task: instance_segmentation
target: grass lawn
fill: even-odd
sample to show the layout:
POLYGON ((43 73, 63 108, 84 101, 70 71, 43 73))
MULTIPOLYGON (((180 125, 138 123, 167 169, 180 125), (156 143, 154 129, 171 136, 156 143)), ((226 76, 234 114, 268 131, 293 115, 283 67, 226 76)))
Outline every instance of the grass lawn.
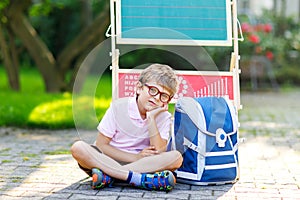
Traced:
POLYGON ((111 80, 110 75, 102 76, 98 83, 98 77, 89 76, 85 83, 82 93, 76 96, 69 93, 59 93, 53 94, 45 93, 43 81, 40 75, 36 70, 31 68, 21 69, 21 91, 17 92, 10 90, 8 86, 7 79, 4 69, 0 66, 0 126, 32 127, 58 129, 65 128, 72 128, 76 126, 78 128, 95 129, 99 121, 102 117, 109 105, 111 100, 111 80), (96 88, 96 91, 89 91, 89 88, 96 88))

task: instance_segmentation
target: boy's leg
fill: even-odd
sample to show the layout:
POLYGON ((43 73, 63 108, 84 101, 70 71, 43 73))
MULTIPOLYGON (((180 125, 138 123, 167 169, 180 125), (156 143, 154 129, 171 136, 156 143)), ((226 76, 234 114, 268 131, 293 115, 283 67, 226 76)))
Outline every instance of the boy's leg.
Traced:
POLYGON ((122 180, 127 180, 129 172, 129 170, 122 168, 122 165, 121 165, 117 162, 111 158, 101 153, 100 153, 94 148, 85 142, 81 141, 76 141, 71 148, 72 155, 79 164, 82 167, 87 169, 98 168, 100 169, 107 174, 108 174, 113 177, 122 180))
POLYGON ((124 169, 136 172, 143 173, 156 172, 164 170, 170 170, 172 171, 180 167, 182 163, 183 159, 179 151, 170 151, 168 152, 164 152, 160 154, 152 156, 145 157, 135 162, 124 165, 121 167, 124 169))
POLYGON ((71 151, 73 156, 82 167, 87 169, 98 168, 107 174, 115 178, 122 180, 127 180, 130 171, 141 173, 154 172, 165 170, 173 170, 179 168, 182 162, 182 156, 178 151, 174 151, 164 152, 158 155, 151 156, 143 158, 135 162, 124 165, 123 166, 116 161, 109 157, 103 154, 101 154, 95 149, 88 144, 82 141, 78 141, 72 145, 71 151))
MULTIPOLYGON (((82 141, 78 141, 72 146, 71 151, 73 156, 83 168, 91 169, 94 168, 98 168, 102 170, 107 174, 113 177, 127 182, 146 189, 154 190, 161 190, 170 191, 173 187, 175 185, 176 181, 172 173, 162 168, 164 171, 153 174, 141 174, 134 172, 128 168, 124 167, 114 160, 107 156, 99 152, 88 144, 82 141)), ((152 159, 145 159, 145 161, 141 162, 138 161, 137 164, 133 164, 133 168, 140 169, 146 162, 148 166, 154 163, 152 159)), ((160 158, 168 157, 169 152, 165 155, 160 158)), ((146 168, 146 170, 139 170, 145 172, 150 169, 146 168)), ((152 170, 153 172, 160 169, 157 168, 152 170)), ((172 153, 175 155, 178 153, 172 153)), ((173 165, 167 165, 170 167, 173 165)), ((161 166, 166 166, 165 164, 161 166)))

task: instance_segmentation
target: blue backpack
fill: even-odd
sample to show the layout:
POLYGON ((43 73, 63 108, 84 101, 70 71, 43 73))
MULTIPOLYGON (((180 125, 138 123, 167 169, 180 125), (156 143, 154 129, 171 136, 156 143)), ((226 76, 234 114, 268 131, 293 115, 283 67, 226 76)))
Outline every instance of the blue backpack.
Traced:
POLYGON ((181 167, 176 170, 178 182, 196 185, 203 185, 218 184, 233 183, 237 181, 239 177, 238 154, 238 120, 237 113, 232 103, 229 99, 222 97, 204 97, 198 98, 184 97, 179 99, 175 105, 174 126, 174 130, 169 144, 169 148, 178 150, 183 156, 183 163, 181 167))

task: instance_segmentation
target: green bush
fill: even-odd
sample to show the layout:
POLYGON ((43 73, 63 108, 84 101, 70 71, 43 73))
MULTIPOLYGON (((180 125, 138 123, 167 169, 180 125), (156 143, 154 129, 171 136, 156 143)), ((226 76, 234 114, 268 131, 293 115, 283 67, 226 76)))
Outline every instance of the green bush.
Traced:
POLYGON ((34 69, 31 68, 21 69, 21 91, 17 92, 10 90, 7 85, 7 79, 4 70, 0 66, 0 77, 5 77, 0 80, 0 126, 34 127, 56 129, 78 127, 76 128, 96 129, 97 124, 104 114, 110 103, 111 99, 111 80, 109 75, 102 76, 99 82, 97 77, 90 76, 87 80, 82 93, 78 95, 73 99, 73 95, 70 93, 62 93, 50 94, 44 92, 44 85, 39 73, 34 69), (94 96, 87 90, 92 87, 88 85, 97 83, 96 90, 94 96), (77 117, 76 121, 73 120, 74 110, 77 117))

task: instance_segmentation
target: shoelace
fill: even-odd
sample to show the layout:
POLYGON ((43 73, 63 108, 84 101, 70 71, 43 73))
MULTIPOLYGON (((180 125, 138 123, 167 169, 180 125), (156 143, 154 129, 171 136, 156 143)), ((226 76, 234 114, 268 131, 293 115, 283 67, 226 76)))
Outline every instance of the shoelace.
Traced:
POLYGON ((147 189, 156 189, 169 191, 173 188, 171 184, 169 183, 168 182, 169 175, 164 171, 162 172, 158 172, 152 175, 146 174, 142 175, 145 177, 143 177, 144 181, 142 181, 142 186, 147 189))

